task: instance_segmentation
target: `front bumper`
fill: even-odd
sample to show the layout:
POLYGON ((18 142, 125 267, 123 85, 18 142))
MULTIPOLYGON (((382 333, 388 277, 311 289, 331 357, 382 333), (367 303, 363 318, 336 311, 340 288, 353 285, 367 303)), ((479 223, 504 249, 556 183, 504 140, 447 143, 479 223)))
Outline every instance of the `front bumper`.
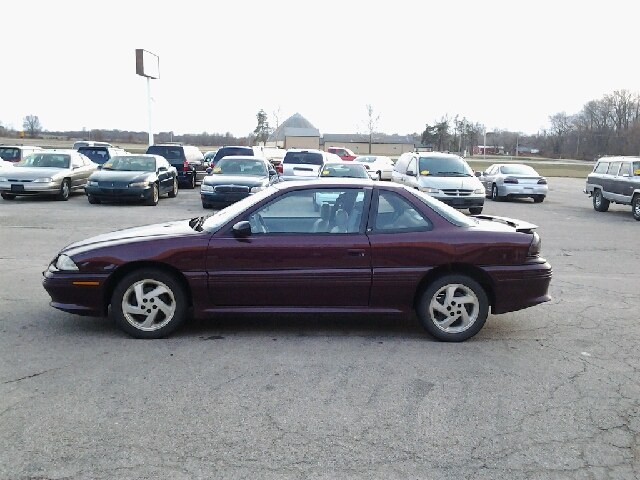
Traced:
POLYGON ((201 200, 203 204, 207 204, 221 206, 226 206, 230 205, 251 195, 252 194, 248 191, 244 192, 228 192, 224 193, 208 192, 201 192, 201 200))
POLYGON ((59 193, 61 185, 61 182, 38 183, 30 182, 0 182, 0 192, 18 195, 46 195, 59 193))
POLYGON ((433 197, 454 208, 458 209, 462 209, 478 207, 483 207, 485 199, 485 196, 482 194, 476 194, 465 196, 444 195, 438 194, 433 197))
POLYGON ((50 306, 63 311, 84 316, 102 317, 107 315, 107 303, 104 297, 104 287, 109 275, 101 274, 84 274, 76 272, 68 272, 45 270, 43 274, 43 286, 51 298, 50 306))
POLYGON ((99 187, 85 186, 85 192, 86 194, 99 199, 132 200, 141 200, 150 198, 153 193, 152 186, 131 188, 107 187, 97 186, 99 187))

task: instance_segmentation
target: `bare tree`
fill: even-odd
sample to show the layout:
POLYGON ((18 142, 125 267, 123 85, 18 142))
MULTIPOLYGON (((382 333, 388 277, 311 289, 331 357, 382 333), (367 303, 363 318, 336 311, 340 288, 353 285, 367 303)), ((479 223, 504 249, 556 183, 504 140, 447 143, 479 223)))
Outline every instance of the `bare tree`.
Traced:
POLYGON ((375 115, 373 107, 369 104, 366 105, 367 113, 367 117, 365 123, 365 131, 368 136, 369 143, 368 150, 369 155, 372 149, 373 137, 374 133, 376 133, 379 119, 381 115, 375 115))
POLYGON ((279 119, 280 119, 282 115, 280 106, 278 106, 278 108, 272 112, 272 114, 275 120, 275 130, 277 130, 279 126, 280 122, 279 119))
POLYGON ((36 138, 39 133, 41 132, 42 128, 38 116, 33 115, 29 115, 23 118, 23 128, 24 130, 30 138, 36 138))

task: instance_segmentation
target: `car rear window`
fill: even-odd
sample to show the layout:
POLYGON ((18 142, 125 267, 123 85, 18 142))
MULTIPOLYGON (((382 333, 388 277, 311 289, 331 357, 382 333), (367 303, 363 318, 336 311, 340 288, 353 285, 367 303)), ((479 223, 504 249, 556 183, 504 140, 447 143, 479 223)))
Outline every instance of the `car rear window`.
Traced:
POLYGON ((79 147, 78 152, 86 156, 90 159, 95 163, 101 165, 105 163, 110 157, 109 153, 107 149, 103 147, 79 147))
POLYGON ((168 146, 149 146, 146 152, 148 154, 155 154, 163 156, 169 162, 178 160, 185 161, 185 156, 182 147, 168 146))
POLYGON ((298 164, 319 165, 323 165, 323 157, 321 153, 313 152, 287 152, 284 158, 282 163, 287 164, 298 164))
POLYGON ((252 148, 248 147, 221 147, 216 153, 213 161, 214 165, 222 158, 228 156, 254 156, 254 152, 252 148))
POLYGON ((0 147, 0 157, 1 157, 5 160, 10 161, 19 160, 20 158, 20 150, 16 148, 14 148, 0 147))

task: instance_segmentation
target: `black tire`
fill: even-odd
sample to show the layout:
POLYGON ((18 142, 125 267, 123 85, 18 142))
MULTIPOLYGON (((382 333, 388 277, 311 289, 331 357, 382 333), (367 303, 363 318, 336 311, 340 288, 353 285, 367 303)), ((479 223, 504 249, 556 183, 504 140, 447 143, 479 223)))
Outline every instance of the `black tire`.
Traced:
POLYGON ((172 189, 168 194, 168 195, 170 198, 174 198, 177 196, 178 192, 178 182, 177 178, 174 178, 172 189))
POLYGON ((544 201, 545 197, 544 195, 538 195, 534 197, 533 196, 534 203, 542 203, 544 201))
POLYGON ((145 268, 133 272, 124 277, 116 286, 111 301, 111 310, 117 325, 128 334, 135 338, 144 339, 164 338, 182 325, 186 319, 188 308, 187 297, 181 284, 171 275, 160 270, 145 268), (136 287, 140 292, 140 299, 136 293, 136 287))
POLYGON ((70 191, 70 183, 69 179, 63 179, 60 189, 59 193, 58 193, 56 198, 61 201, 66 201, 69 199, 70 191))
POLYGON ((640 221, 640 194, 636 194, 633 198, 631 205, 632 205, 632 211, 633 217, 636 221, 640 221))
POLYGON ((212 208, 212 204, 208 203, 202 202, 202 205, 204 209, 210 209, 212 208))
POLYGON ((158 204, 159 198, 159 188, 157 183, 154 183, 152 189, 152 193, 149 198, 145 200, 145 205, 150 206, 154 206, 158 204))
POLYGON ((15 194, 5 193, 0 193, 1 197, 5 200, 13 200, 17 197, 16 196, 15 194))
POLYGON ((377 180, 380 181, 382 180, 381 173, 379 170, 377 173, 377 180))
POLYGON ((196 185, 196 176, 195 172, 194 172, 189 181, 187 188, 191 189, 195 189, 196 185))
POLYGON ((441 341, 454 342, 464 341, 476 335, 483 327, 487 319, 489 305, 487 296, 483 288, 476 281, 465 275, 457 274, 452 274, 438 278, 427 287, 421 297, 416 308, 416 312, 421 324, 429 334, 441 341), (455 298, 467 298, 469 302, 461 303, 455 298))
POLYGON ((100 199, 95 197, 96 196, 88 195, 88 202, 91 204, 100 204, 101 202, 101 200, 100 199))
POLYGON ((593 206, 595 211, 602 212, 606 212, 610 205, 610 201, 604 198, 600 189, 595 189, 592 196, 593 200, 593 206))
POLYGON ((470 207, 469 210, 470 214, 474 215, 478 215, 482 213, 483 209, 483 207, 470 207))
POLYGON ((504 197, 500 196, 499 195, 498 188, 496 184, 493 184, 492 186, 491 195, 491 199, 498 202, 501 201, 503 201, 504 197))

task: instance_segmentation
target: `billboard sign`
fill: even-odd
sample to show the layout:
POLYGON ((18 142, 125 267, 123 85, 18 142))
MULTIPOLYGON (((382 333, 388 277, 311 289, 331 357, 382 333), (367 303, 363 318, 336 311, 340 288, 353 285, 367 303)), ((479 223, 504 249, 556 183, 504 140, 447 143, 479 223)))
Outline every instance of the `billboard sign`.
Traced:
POLYGON ((142 49, 136 49, 136 74, 153 79, 159 79, 159 57, 152 53, 142 49))

